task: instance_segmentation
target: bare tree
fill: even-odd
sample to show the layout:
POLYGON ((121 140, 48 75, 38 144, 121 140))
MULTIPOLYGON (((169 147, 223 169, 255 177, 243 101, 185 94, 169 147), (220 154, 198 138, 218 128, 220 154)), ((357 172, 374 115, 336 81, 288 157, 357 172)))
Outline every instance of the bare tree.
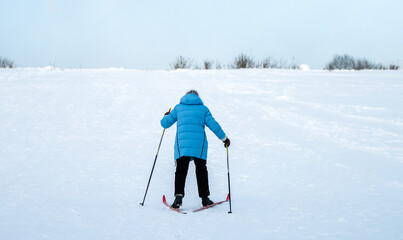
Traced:
POLYGON ((367 69, 371 69, 372 67, 372 63, 371 63, 366 59, 357 59, 355 69, 360 70, 367 69))
POLYGON ((291 69, 295 69, 294 70, 299 68, 299 66, 295 63, 295 59, 293 56, 292 60, 292 64, 288 67, 291 69))
POLYGON ((202 67, 199 67, 201 66, 197 63, 194 63, 193 65, 193 69, 198 70, 202 69, 202 67))
POLYGON ((203 65, 205 70, 211 69, 213 65, 213 61, 209 60, 205 60, 203 65))
POLYGON ((328 63, 325 67, 326 70, 333 70, 337 69, 342 70, 340 69, 351 70, 364 70, 368 69, 383 70, 397 70, 399 67, 396 65, 389 65, 389 67, 386 66, 380 63, 374 63, 364 58, 360 59, 356 59, 353 57, 346 54, 344 55, 335 55, 332 60, 332 61, 328 63))
POLYGON ((298 69, 298 65, 295 62, 294 57, 291 65, 288 65, 287 61, 283 59, 277 60, 271 57, 267 57, 263 59, 260 64, 260 67, 265 68, 286 69, 298 69))
POLYGON ((186 69, 191 68, 192 62, 189 58, 186 58, 182 56, 179 56, 170 64, 172 69, 186 69))
POLYGON ((389 70, 398 70, 400 67, 396 64, 390 64, 389 66, 389 70))
POLYGON ((332 60, 332 61, 327 64, 325 68, 325 69, 330 70, 340 69, 344 69, 348 70, 355 69, 356 65, 355 60, 353 57, 346 54, 342 55, 335 55, 332 60))
POLYGON ((246 55, 242 53, 240 55, 235 58, 233 63, 231 67, 235 69, 246 68, 253 68, 256 66, 253 58, 246 55))
POLYGON ((263 59, 261 63, 261 67, 264 68, 272 68, 274 67, 273 62, 274 64, 274 60, 270 57, 266 57, 268 58, 263 59))
POLYGON ((220 64, 217 60, 216 62, 215 67, 217 69, 222 69, 222 67, 221 62, 220 64))
POLYGON ((14 61, 11 61, 6 58, 1 58, 0 56, 0 68, 13 68, 14 66, 14 61))

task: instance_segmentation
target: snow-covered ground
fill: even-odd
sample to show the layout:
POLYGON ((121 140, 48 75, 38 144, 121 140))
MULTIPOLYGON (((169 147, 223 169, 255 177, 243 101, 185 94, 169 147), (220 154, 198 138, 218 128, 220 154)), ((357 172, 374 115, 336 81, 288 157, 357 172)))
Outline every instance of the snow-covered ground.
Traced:
MULTIPOLYGON (((235 70, 213 70, 149 71, 114 69, 83 70, 41 69, 0 69, 0 240, 22 239, 118 239, 328 239, 403 239, 403 71, 349 71, 235 70), (186 91, 193 88, 197 89, 201 97, 231 139, 230 160, 232 203, 233 214, 228 214, 228 203, 205 211, 183 215, 173 212, 161 203, 163 193, 172 201, 175 164, 173 158, 175 127, 166 130, 149 191, 144 206, 140 206, 162 132, 159 121, 168 109, 175 106, 186 91)), ((209 142, 208 166, 212 201, 223 200, 228 192, 226 154, 223 144, 207 129, 209 142)), ((193 164, 190 165, 183 208, 191 210, 202 206, 198 197, 193 164)))

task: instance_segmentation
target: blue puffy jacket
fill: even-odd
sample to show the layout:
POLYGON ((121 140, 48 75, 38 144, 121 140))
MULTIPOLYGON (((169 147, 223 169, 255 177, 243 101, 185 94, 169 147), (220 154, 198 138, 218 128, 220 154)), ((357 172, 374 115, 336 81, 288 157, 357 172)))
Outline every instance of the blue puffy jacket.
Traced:
POLYGON ((177 159, 183 156, 195 157, 206 160, 207 156, 208 143, 205 131, 205 125, 221 140, 225 140, 226 135, 219 124, 213 117, 209 110, 203 103, 201 98, 192 93, 188 94, 181 98, 180 103, 171 111, 169 115, 163 117, 161 124, 164 129, 169 128, 177 121, 177 130, 175 142, 175 150, 174 157, 177 159))

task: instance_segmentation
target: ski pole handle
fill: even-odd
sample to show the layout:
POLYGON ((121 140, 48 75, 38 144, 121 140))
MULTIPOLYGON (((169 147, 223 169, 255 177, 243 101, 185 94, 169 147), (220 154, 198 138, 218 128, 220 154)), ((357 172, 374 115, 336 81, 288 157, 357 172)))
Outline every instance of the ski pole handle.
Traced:
POLYGON ((170 110, 163 115, 166 116, 170 114, 171 110, 171 108, 168 109, 170 110))

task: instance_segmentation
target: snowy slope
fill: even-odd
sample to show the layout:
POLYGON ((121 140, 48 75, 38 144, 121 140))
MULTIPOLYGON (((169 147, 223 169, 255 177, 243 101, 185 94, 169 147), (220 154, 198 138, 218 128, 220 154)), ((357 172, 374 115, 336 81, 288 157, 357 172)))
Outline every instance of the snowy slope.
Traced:
MULTIPOLYGON (((79 70, 45 69, 26 69, 0 69, 0 238, 5 240, 22 239, 294 239, 403 239, 403 71, 342 71, 338 72, 275 70, 146 71, 117 69, 79 70), (166 208, 160 201, 164 193, 172 202, 174 169, 173 150, 175 126, 166 131, 145 205, 140 206, 162 132, 159 122, 165 112, 179 102, 180 97, 191 88, 197 89, 201 97, 231 139, 230 160, 232 203, 233 214, 227 214, 229 205, 225 204, 199 213, 180 215, 166 208)), ((212 201, 223 200, 227 193, 226 153, 222 143, 207 129, 210 149, 208 163, 212 201)), ((194 167, 190 165, 183 208, 190 210, 202 206, 197 194, 194 167)))

